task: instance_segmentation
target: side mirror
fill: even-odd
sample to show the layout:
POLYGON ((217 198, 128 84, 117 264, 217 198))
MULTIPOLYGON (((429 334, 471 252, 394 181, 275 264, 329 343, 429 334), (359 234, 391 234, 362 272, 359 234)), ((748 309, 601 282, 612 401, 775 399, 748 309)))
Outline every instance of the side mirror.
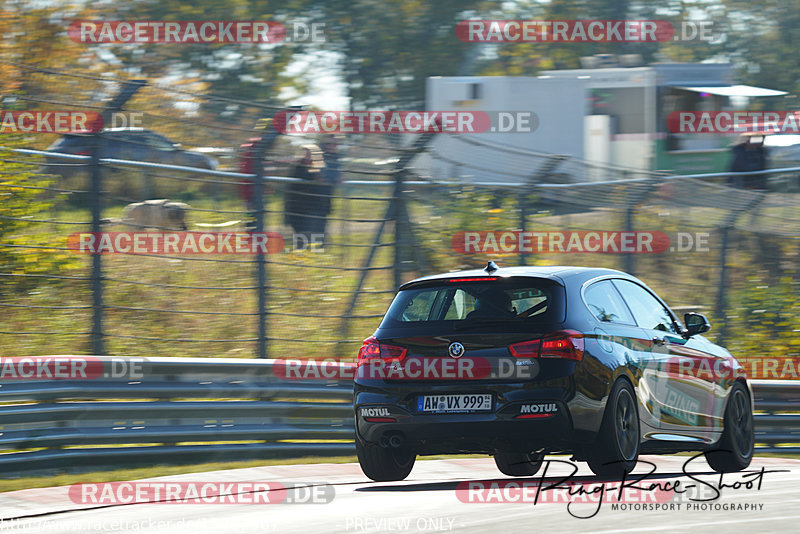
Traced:
POLYGON ((698 334, 704 333, 710 330, 711 326, 708 320, 704 315, 698 313, 691 312, 684 314, 684 321, 686 328, 685 334, 687 338, 698 334))

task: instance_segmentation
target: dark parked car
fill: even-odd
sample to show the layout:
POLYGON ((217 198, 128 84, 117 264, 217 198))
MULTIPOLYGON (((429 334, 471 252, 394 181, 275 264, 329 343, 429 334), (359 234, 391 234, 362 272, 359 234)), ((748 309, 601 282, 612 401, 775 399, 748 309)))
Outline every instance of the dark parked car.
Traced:
MULTIPOLYGON (((104 130, 101 135, 100 157, 118 159, 159 163, 209 169, 216 169, 217 161, 207 155, 182 149, 180 145, 157 133, 141 128, 116 128, 104 130)), ((92 139, 88 135, 74 134, 67 134, 50 146, 47 151, 78 155, 89 155, 92 139)), ((47 162, 51 165, 47 170, 66 177, 85 172, 86 167, 54 157, 48 157, 47 162)))
POLYGON ((374 335, 365 340, 359 352, 354 397, 357 454, 364 474, 376 481, 402 480, 411 472, 417 454, 491 453, 500 471, 511 476, 535 475, 546 453, 566 453, 586 462, 598 476, 619 476, 633 469, 640 453, 662 454, 683 451, 703 451, 710 466, 721 473, 747 468, 753 455, 752 393, 739 363, 724 349, 700 335, 711 327, 703 315, 687 312, 682 323, 658 296, 636 277, 614 270, 573 267, 534 267, 498 268, 491 262, 486 269, 434 275, 403 284, 374 335))

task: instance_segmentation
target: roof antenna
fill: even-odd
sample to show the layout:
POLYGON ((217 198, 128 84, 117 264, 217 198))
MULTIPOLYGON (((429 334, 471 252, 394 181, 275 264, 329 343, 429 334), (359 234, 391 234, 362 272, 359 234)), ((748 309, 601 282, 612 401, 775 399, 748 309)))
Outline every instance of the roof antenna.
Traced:
POLYGON ((488 261, 484 271, 490 274, 499 269, 498 268, 498 267, 494 261, 488 261))

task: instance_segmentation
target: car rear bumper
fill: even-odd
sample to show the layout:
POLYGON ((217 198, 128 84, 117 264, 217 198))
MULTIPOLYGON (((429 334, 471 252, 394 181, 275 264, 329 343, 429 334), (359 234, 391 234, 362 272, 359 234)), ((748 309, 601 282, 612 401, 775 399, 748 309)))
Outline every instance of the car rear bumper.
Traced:
POLYGON ((392 436, 420 454, 466 453, 527 452, 544 448, 550 451, 570 451, 576 444, 586 440, 583 433, 575 428, 570 408, 571 392, 571 380, 567 378, 560 381, 560 387, 548 387, 532 388, 528 385, 505 385, 479 391, 493 394, 492 411, 468 413, 420 413, 416 408, 416 399, 421 395, 431 395, 470 391, 454 386, 428 386, 412 392, 405 388, 395 392, 381 388, 356 387, 355 400, 355 417, 358 437, 361 441, 385 446, 392 436))

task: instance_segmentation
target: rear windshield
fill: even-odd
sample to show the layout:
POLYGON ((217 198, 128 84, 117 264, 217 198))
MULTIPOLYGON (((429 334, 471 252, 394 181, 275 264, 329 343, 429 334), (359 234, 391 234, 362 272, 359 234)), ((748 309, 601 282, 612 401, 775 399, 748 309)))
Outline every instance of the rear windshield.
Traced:
POLYGON ((560 286, 547 279, 523 278, 481 282, 446 282, 400 291, 391 305, 380 328, 391 328, 476 322, 502 322, 506 320, 513 324, 556 320, 563 317, 560 286))

